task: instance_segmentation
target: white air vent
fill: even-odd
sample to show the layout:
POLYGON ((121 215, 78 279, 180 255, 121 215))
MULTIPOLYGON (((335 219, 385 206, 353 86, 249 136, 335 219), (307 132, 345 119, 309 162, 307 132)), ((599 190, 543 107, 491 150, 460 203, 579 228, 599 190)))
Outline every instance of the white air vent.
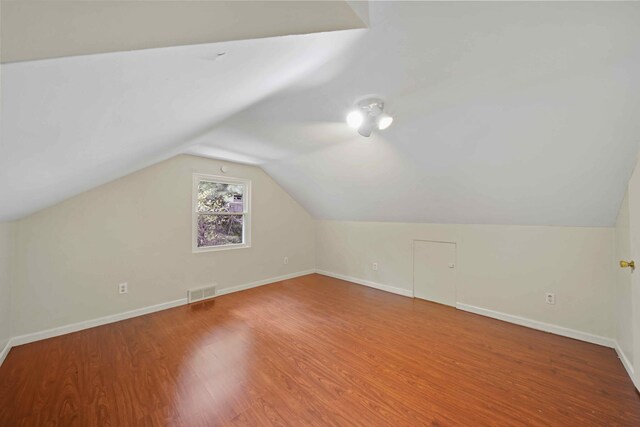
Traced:
POLYGON ((215 297, 216 293, 216 287, 214 284, 213 286, 203 287, 204 288, 191 289, 187 291, 188 295, 188 303, 191 303, 215 297))

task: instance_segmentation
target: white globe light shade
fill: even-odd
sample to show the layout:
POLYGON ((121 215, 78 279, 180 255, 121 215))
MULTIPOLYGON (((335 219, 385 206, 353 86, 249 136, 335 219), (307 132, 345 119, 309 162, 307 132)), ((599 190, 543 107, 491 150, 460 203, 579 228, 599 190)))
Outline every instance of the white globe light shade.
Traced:
POLYGON ((347 116, 346 120, 348 125, 352 128, 357 129, 362 125, 364 118, 362 112, 355 110, 350 112, 347 116))
POLYGON ((377 122, 379 130, 383 130, 387 128, 391 125, 393 121, 393 117, 390 116, 384 113, 379 116, 378 117, 377 122))

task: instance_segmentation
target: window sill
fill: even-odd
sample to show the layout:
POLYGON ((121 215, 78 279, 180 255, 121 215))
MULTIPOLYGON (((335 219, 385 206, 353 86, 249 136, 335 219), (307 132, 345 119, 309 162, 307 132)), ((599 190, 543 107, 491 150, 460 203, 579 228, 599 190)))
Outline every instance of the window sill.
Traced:
POLYGON ((237 249, 249 248, 252 246, 249 244, 234 244, 232 245, 213 246, 207 247, 202 247, 192 248, 192 253, 213 252, 217 251, 221 251, 237 249))

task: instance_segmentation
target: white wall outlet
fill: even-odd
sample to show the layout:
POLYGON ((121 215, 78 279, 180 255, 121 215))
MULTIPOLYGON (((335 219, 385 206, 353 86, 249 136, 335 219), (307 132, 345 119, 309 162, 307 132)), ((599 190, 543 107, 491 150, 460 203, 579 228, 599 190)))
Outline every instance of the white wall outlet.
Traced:
POLYGON ((128 292, 128 283, 126 282, 122 283, 121 282, 118 286, 118 293, 120 294, 124 294, 128 292))
POLYGON ((372 269, 375 271, 379 270, 378 269, 378 264, 379 263, 376 262, 372 263, 372 269))
POLYGON ((555 294, 553 293, 546 293, 545 296, 545 300, 546 304, 556 305, 555 304, 555 294))
POLYGON ((284 257, 284 262, 285 266, 287 263, 288 265, 289 259, 288 257, 284 257))

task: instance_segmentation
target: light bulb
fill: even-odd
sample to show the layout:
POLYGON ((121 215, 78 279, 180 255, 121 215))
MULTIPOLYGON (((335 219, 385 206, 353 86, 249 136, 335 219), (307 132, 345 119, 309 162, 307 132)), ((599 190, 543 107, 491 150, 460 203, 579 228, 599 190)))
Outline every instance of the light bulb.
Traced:
POLYGON ((363 114, 359 111, 355 110, 349 113, 346 119, 348 125, 352 128, 356 129, 360 127, 362 125, 364 118, 363 114))
POLYGON ((387 114, 383 113, 378 116, 377 121, 378 129, 383 130, 387 128, 392 124, 393 120, 393 118, 387 114))

